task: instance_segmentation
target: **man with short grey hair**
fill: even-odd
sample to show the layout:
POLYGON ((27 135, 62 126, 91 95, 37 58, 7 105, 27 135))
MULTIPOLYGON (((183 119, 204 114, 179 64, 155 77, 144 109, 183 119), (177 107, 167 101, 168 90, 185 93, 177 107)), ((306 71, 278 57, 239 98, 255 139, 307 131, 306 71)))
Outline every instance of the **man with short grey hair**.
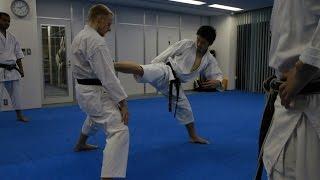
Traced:
POLYGON ((104 37, 111 29, 113 14, 107 6, 99 4, 94 6, 89 10, 88 17, 88 23, 85 27, 75 38, 72 44, 72 53, 73 75, 76 80, 76 95, 80 108, 88 115, 83 125, 81 134, 78 142, 75 147, 75 151, 83 151, 96 149, 97 147, 86 143, 89 136, 95 133, 99 128, 103 129, 107 137, 107 145, 103 152, 103 159, 101 175, 101 179, 121 178, 125 178, 128 156, 129 143, 128 116, 128 109, 126 100, 127 96, 119 80, 115 74, 112 58, 108 48, 104 37))

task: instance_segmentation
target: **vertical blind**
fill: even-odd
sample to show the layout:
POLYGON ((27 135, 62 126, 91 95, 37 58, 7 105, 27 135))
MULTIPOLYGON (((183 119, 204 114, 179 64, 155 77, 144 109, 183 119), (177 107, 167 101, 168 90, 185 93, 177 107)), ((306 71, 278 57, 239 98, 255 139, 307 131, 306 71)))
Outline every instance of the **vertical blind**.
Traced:
POLYGON ((236 88, 240 90, 251 92, 263 92, 262 83, 266 78, 274 74, 274 71, 268 66, 268 62, 270 43, 270 39, 271 41, 269 26, 270 26, 271 8, 266 8, 264 9, 258 10, 244 13, 236 15, 237 23, 237 51, 236 74, 236 88))

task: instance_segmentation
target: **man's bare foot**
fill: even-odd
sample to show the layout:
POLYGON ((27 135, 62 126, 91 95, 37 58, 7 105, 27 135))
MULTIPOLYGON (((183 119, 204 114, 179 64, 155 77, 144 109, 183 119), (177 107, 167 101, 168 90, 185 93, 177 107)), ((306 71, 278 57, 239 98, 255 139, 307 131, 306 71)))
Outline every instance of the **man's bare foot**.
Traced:
POLYGON ((199 144, 210 144, 210 142, 209 141, 198 136, 194 136, 196 137, 190 137, 190 143, 199 144))
POLYGON ((93 150, 98 149, 98 146, 93 145, 89 144, 83 144, 79 145, 79 144, 75 146, 74 149, 75 152, 85 151, 89 151, 93 150))
POLYGON ((18 119, 16 120, 23 122, 28 122, 29 121, 28 118, 27 118, 24 116, 20 116, 16 118, 18 119))

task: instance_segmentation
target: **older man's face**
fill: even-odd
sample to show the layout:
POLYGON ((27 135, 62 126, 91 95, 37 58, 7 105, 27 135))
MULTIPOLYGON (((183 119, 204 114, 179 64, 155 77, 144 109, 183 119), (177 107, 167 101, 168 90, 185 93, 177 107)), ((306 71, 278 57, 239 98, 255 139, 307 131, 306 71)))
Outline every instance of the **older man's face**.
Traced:
POLYGON ((113 19, 113 17, 111 14, 106 16, 101 16, 98 21, 98 31, 97 29, 98 33, 102 36, 104 36, 108 33, 107 32, 111 31, 111 27, 113 19))
POLYGON ((5 15, 1 15, 3 16, 0 16, 0 29, 3 30, 7 30, 9 28, 10 24, 10 17, 5 15))

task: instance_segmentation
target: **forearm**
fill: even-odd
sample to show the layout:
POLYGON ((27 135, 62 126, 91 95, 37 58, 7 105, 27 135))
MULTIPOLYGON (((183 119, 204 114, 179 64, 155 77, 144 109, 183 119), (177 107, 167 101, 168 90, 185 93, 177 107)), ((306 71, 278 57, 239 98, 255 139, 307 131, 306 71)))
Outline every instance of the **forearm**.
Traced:
POLYGON ((206 81, 201 82, 201 86, 206 89, 217 88, 221 86, 222 84, 223 83, 219 80, 215 79, 207 79, 209 80, 204 80, 206 81))
POLYGON ((142 67, 138 64, 134 62, 130 61, 119 61, 121 62, 116 62, 114 63, 114 67, 116 71, 124 73, 137 75, 142 76, 143 76, 143 72, 144 72, 142 67))
POLYGON ((291 106, 290 102, 291 103, 293 99, 308 83, 314 79, 319 71, 319 68, 316 67, 305 63, 299 60, 295 65, 295 67, 285 74, 284 80, 285 82, 279 86, 279 93, 281 100, 281 104, 286 108, 290 108, 291 106))
POLYGON ((24 71, 21 59, 18 59, 16 62, 17 66, 18 64, 19 71, 21 75, 21 77, 24 77, 24 71))
POLYGON ((21 59, 18 59, 16 62, 19 68, 19 70, 23 71, 23 67, 21 59))
POLYGON ((119 102, 119 106, 122 107, 128 106, 127 99, 124 99, 119 102))
POLYGON ((319 75, 319 68, 316 67, 302 62, 303 61, 298 61, 295 66, 297 73, 297 74, 296 78, 301 81, 304 81, 305 83, 306 84, 313 80, 314 79, 319 75))
POLYGON ((127 104, 127 100, 125 99, 121 100, 118 104, 120 109, 121 109, 128 106, 127 104))

